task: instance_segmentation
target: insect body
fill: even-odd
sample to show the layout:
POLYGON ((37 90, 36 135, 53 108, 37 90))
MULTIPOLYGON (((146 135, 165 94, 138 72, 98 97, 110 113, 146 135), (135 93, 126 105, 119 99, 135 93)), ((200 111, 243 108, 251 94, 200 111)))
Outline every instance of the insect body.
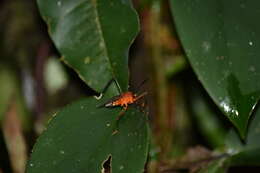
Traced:
MULTIPOLYGON (((127 92, 122 93, 119 95, 113 97, 109 100, 103 104, 97 107, 104 107, 108 108, 113 107, 122 107, 123 109, 119 114, 117 118, 116 125, 116 129, 118 125, 118 122, 123 114, 125 113, 129 105, 136 103, 138 103, 136 102, 147 94, 147 92, 143 92, 143 93, 139 95, 132 92, 131 91, 127 91, 127 92)), ((112 79, 104 89, 105 91, 108 86, 113 80, 112 79)), ((115 134, 119 131, 117 129, 112 133, 113 135, 115 134)), ((142 85, 144 83, 143 81, 142 85)))
POLYGON ((143 97, 148 93, 146 92, 145 92, 139 95, 137 95, 130 91, 126 91, 128 92, 125 92, 119 95, 114 97, 102 106, 107 107, 112 107, 119 106, 123 107, 124 110, 126 110, 128 106, 129 105, 134 103, 138 100, 143 97))

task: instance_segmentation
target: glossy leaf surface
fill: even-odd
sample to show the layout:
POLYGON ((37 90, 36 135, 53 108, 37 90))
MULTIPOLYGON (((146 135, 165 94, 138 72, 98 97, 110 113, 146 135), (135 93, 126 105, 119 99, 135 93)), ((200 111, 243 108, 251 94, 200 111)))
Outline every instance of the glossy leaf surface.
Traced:
POLYGON ((226 172, 227 168, 233 166, 260 166, 260 131, 260 107, 258 106, 256 111, 253 116, 249 126, 247 138, 243 141, 241 140, 240 136, 236 133, 235 129, 230 130, 230 131, 227 135, 225 142, 225 147, 219 150, 220 151, 217 152, 222 151, 222 155, 220 152, 219 155, 223 157, 216 159, 209 163, 205 168, 201 170, 201 173, 208 172, 218 173, 219 172, 226 172))
POLYGON ((126 91, 128 87, 128 50, 130 45, 138 31, 138 19, 136 13, 133 9, 129 0, 61 0, 38 0, 38 5, 43 18, 48 25, 49 33, 57 48, 61 53, 63 61, 70 66, 78 73, 82 80, 86 82, 90 87, 99 92, 101 92, 110 79, 115 78, 123 91, 126 91))
POLYGON ((251 120, 250 123, 248 131, 248 135, 244 142, 240 140, 239 136, 236 134, 234 130, 231 131, 227 137, 226 145, 227 149, 228 150, 226 151, 232 155, 231 160, 231 164, 234 165, 249 165, 260 166, 260 107, 258 106, 257 105, 257 109, 252 118, 252 122, 251 120))
POLYGON ((48 125, 47 129, 40 137, 34 147, 32 155, 27 167, 27 173, 52 173, 56 172, 95 173, 100 173, 103 168, 103 164, 111 155, 111 160, 110 164, 112 168, 113 173, 123 172, 126 173, 139 173, 143 172, 145 161, 146 163, 148 148, 148 131, 146 115, 130 106, 118 123, 118 128, 116 122, 116 120, 122 108, 114 108, 110 109, 106 108, 96 108, 103 101, 98 101, 93 98, 88 98, 66 107, 55 115, 48 125), (118 129, 118 133, 113 135, 113 132, 118 129))
POLYGON ((256 0, 250 1, 240 1, 232 0, 228 1, 222 0, 205 1, 201 0, 171 0, 171 8, 178 32, 183 46, 192 66, 203 85, 215 102, 239 131, 241 136, 245 137, 249 118, 260 96, 260 61, 259 57, 260 53, 260 24, 253 19, 260 17, 259 8, 260 2, 256 0))

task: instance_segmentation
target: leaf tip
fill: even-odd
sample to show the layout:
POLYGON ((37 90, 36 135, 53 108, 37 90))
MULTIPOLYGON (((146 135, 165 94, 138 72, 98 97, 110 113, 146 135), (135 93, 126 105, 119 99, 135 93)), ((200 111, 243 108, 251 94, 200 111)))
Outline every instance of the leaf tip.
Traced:
POLYGON ((244 141, 246 138, 247 133, 248 121, 245 121, 247 122, 243 122, 242 124, 237 124, 237 122, 233 122, 233 123, 236 127, 237 130, 239 134, 241 139, 244 141))

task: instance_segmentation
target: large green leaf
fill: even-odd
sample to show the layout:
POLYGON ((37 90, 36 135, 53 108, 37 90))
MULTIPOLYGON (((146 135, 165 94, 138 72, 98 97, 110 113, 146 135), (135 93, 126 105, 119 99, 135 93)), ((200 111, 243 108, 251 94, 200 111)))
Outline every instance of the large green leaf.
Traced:
POLYGON ((259 57, 260 53, 260 24, 254 20, 260 17, 259 9, 260 1, 254 0, 250 1, 224 0, 171 0, 171 7, 173 15, 180 38, 186 53, 190 61, 192 66, 201 82, 215 102, 238 129, 242 137, 246 136, 247 124, 251 113, 260 96, 260 61, 259 57))
POLYGON ((102 102, 98 101, 93 98, 88 98, 71 105, 58 112, 48 125, 47 129, 40 137, 34 147, 32 155, 27 167, 27 173, 59 173, 73 173, 100 173, 104 162, 111 156, 111 165, 113 173, 121 172, 128 173, 139 173, 143 172, 145 161, 146 163, 148 148, 148 137, 147 116, 130 106, 118 123, 118 129, 116 120, 122 108, 114 108, 110 109, 106 108, 97 108, 102 102), (117 129, 119 132, 113 135, 113 131, 117 129))
POLYGON ((86 82, 89 86, 99 92, 105 87, 106 83, 113 78, 115 78, 124 92, 128 89, 128 50, 130 45, 138 31, 138 19, 136 13, 133 9, 129 0, 38 0, 38 5, 42 16, 48 25, 49 33, 59 51, 62 55, 62 59, 78 73, 82 80, 86 82))

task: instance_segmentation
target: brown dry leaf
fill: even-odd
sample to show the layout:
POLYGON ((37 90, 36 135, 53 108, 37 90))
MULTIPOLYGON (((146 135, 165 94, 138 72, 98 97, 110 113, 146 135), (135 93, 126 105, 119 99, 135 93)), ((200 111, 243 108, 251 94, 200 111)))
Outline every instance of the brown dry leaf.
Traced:
POLYGON ((166 173, 173 172, 179 170, 189 170, 190 173, 194 173, 198 171, 201 168, 206 165, 216 157, 217 158, 211 151, 201 146, 196 146, 192 148, 189 148, 184 156, 177 160, 175 160, 170 164, 171 166, 167 165, 162 167, 161 170, 161 172, 166 173))
POLYGON ((8 111, 5 113, 2 126, 3 128, 3 132, 5 141, 10 159, 12 167, 14 173, 24 173, 26 164, 27 157, 26 152, 26 145, 25 140, 22 133, 21 121, 18 117, 17 108, 16 102, 12 100, 9 107, 8 111))

